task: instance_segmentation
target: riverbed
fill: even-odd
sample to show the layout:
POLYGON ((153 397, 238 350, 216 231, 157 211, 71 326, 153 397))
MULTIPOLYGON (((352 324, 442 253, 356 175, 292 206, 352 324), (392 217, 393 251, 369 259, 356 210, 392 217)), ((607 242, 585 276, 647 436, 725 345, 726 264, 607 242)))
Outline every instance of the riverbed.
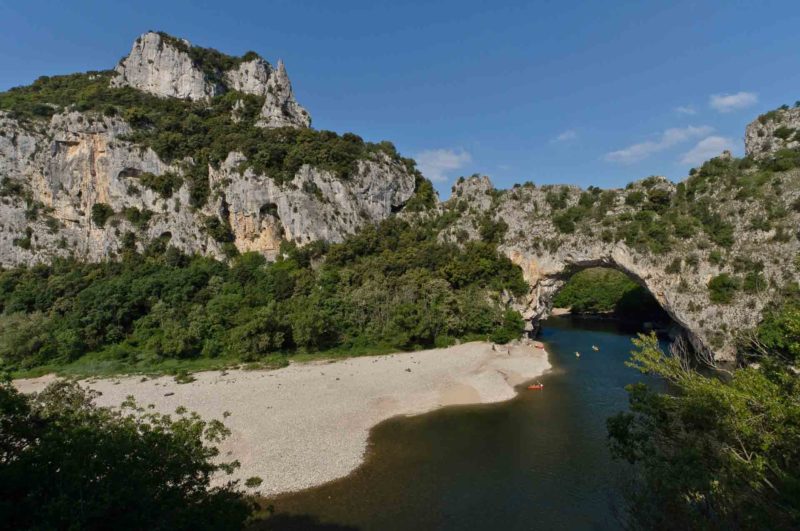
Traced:
MULTIPOLYGON (((451 405, 488 403, 508 400, 517 395, 514 387, 549 370, 546 352, 526 342, 500 346, 485 342, 471 342, 452 347, 405 353, 300 363, 276 370, 238 370, 201 372, 192 375, 194 382, 179 384, 173 377, 144 378, 140 376, 82 380, 80 384, 101 393, 96 400, 98 405, 115 407, 132 395, 140 405, 152 405, 156 411, 172 414, 179 406, 196 412, 206 419, 220 419, 232 432, 219 446, 223 461, 239 460, 241 466, 233 474, 232 479, 262 478, 261 484, 247 489, 249 493, 273 494, 304 489, 346 476, 363 462, 371 427, 389 418, 420 414, 451 405)), ((38 391, 57 377, 50 375, 40 378, 14 381, 15 385, 24 392, 38 391)), ((230 476, 216 476, 213 481, 218 484, 228 480, 230 476)))
POLYGON ((656 385, 660 383, 625 366, 636 329, 613 321, 559 317, 544 321, 540 336, 547 346, 552 369, 539 379, 545 385, 542 391, 523 390, 517 398, 500 404, 452 407, 411 418, 392 418, 371 430, 366 462, 351 475, 323 486, 267 500, 277 513, 290 514, 308 524, 319 522, 338 528, 371 530, 616 529, 621 527, 621 487, 626 466, 611 459, 607 443, 606 418, 627 407, 626 384, 641 381, 656 385))

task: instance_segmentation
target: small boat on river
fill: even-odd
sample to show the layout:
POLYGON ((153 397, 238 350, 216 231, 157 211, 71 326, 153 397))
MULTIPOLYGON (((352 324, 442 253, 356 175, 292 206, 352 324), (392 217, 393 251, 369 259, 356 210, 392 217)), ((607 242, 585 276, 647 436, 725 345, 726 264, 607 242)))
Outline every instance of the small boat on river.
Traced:
POLYGON ((595 351, 599 351, 599 347, 595 346, 597 345, 592 345, 592 350, 595 351))
POLYGON ((539 342, 534 342, 534 347, 538 349, 544 349, 544 347, 543 343, 539 342))
POLYGON ((543 384, 539 383, 535 383, 537 384, 532 384, 527 387, 527 389, 532 390, 542 390, 543 388, 543 384))
POLYGON ((580 357, 580 352, 576 351, 575 354, 576 357, 580 357))

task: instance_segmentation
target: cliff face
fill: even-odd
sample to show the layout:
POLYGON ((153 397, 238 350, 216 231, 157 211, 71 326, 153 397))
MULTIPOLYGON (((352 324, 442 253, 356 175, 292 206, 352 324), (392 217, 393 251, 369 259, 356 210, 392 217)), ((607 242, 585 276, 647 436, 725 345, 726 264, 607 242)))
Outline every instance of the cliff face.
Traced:
POLYGON ((123 139, 131 130, 127 123, 116 117, 92 117, 76 112, 55 115, 46 126, 35 127, 0 113, 0 171, 4 176, 4 196, 0 205, 0 263, 5 266, 47 261, 56 256, 72 255, 91 261, 102 260, 122 249, 127 233, 134 234, 140 248, 162 236, 179 249, 223 257, 223 243, 205 228, 209 219, 218 219, 233 235, 232 242, 239 251, 257 251, 274 258, 282 238, 302 244, 315 240, 339 241, 364 223, 382 220, 401 207, 414 193, 415 179, 402 164, 381 153, 358 162, 356 171, 346 179, 304 164, 291 181, 280 183, 250 170, 242 172, 238 169, 245 156, 232 152, 219 168, 209 167, 209 181, 213 194, 201 209, 190 208, 189 187, 184 183, 168 198, 142 185, 140 179, 143 174, 161 175, 181 171, 178 165, 172 166, 161 161, 154 151, 123 139), (111 209, 101 227, 93 216, 98 204, 111 209), (9 194, 15 186, 21 190, 9 194))
POLYGON ((196 100, 208 99, 232 90, 247 94, 266 97, 259 124, 265 127, 309 127, 311 122, 310 114, 296 102, 289 79, 281 60, 276 70, 263 59, 253 54, 240 58, 231 57, 209 49, 194 47, 188 41, 149 31, 136 39, 130 53, 116 66, 111 85, 115 87, 131 87, 157 96, 196 100))
POLYGON ((763 190, 765 198, 743 197, 740 188, 716 185, 686 200, 686 208, 691 209, 695 203, 709 203, 713 220, 716 213, 731 230, 730 245, 719 246, 698 226, 692 228, 689 216, 684 220, 679 206, 660 207, 646 198, 669 198, 673 205, 680 204, 681 194, 700 184, 691 180, 678 186, 663 179, 650 179, 632 184, 627 190, 585 191, 575 187, 536 187, 529 184, 506 191, 496 191, 487 177, 472 177, 457 184, 447 207, 464 213, 447 231, 444 236, 457 242, 481 237, 481 226, 502 221, 508 225, 500 249, 521 267, 532 289, 523 306, 524 316, 533 322, 548 315, 554 295, 572 273, 586 267, 606 266, 622 270, 647 288, 676 322, 684 328, 695 347, 712 352, 718 360, 733 360, 736 351, 729 338, 757 324, 763 307, 774 299, 781 286, 799 279, 796 261, 800 248, 795 232, 800 223, 800 214, 791 208, 800 196, 800 172, 794 170, 774 177, 783 184, 778 194, 763 190), (709 281, 722 273, 751 279, 741 284, 733 299, 722 305, 710 299, 709 281), (642 216, 652 218, 649 227, 634 234, 631 228, 642 216), (756 219, 774 219, 771 226, 753 227, 756 219), (677 219, 676 234, 668 226, 677 219), (648 230, 653 232, 651 241, 646 241, 648 230))
MULTIPOLYGON (((129 55, 119 62, 115 70, 117 74, 111 81, 113 87, 129 86, 162 97, 172 97, 198 100, 212 97, 221 93, 224 88, 208 79, 199 66, 195 64, 187 52, 179 49, 175 44, 166 42, 159 33, 149 32, 139 37, 134 43, 129 55)), ((190 46, 188 41, 180 41, 186 49, 190 46)))
POLYGON ((105 260, 131 245, 141 250, 158 241, 190 253, 202 253, 221 258, 235 250, 256 251, 274 259, 282 239, 302 245, 319 239, 336 243, 365 223, 376 223, 402 207, 415 191, 416 177, 392 149, 370 149, 357 136, 344 137, 308 130, 310 116, 295 100, 283 62, 276 69, 252 52, 239 59, 152 31, 141 36, 113 73, 78 74, 55 82, 54 95, 42 96, 38 89, 21 88, 21 99, 34 98, 33 108, 12 99, 0 113, 0 266, 30 264, 70 255, 89 261, 105 260), (68 83, 89 84, 100 99, 78 111, 74 102, 61 100, 56 92, 68 83), (256 141, 260 128, 293 128, 256 141), (168 121, 154 124, 147 106, 157 115, 171 113, 168 121), (218 96, 236 94, 231 112, 218 96), (261 165, 250 164, 240 149, 248 149, 261 165), (153 97, 137 97, 137 91, 176 103, 153 101, 153 97), (245 139, 218 143, 218 137, 245 139), (174 149, 176 140, 185 147, 179 154, 174 149), (336 166, 317 153, 336 159, 336 166), (342 171, 342 156, 350 161, 342 171))
POLYGON ((800 107, 791 108, 785 107, 764 114, 760 116, 746 127, 745 136, 745 146, 746 154, 757 159, 762 159, 782 149, 791 149, 800 147, 800 107))

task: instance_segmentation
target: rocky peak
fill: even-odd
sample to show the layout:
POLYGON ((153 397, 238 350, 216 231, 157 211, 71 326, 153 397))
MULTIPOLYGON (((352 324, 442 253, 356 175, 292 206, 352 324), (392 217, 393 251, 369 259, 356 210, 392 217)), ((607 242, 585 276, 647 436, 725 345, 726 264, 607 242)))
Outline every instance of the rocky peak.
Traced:
POLYGON ((237 67, 225 72, 225 78, 226 84, 229 89, 249 94, 264 96, 267 94, 267 85, 273 70, 270 64, 260 57, 257 57, 248 61, 242 61, 237 67))
POLYGON ((121 60, 115 69, 116 73, 111 82, 112 86, 119 87, 128 86, 161 97, 170 97, 194 100, 208 99, 231 90, 264 97, 265 102, 262 108, 259 124, 264 127, 309 127, 311 120, 309 113, 297 103, 283 62, 279 61, 277 69, 253 52, 241 57, 228 56, 215 50, 195 47, 188 41, 157 32, 148 32, 136 39, 128 56, 121 60))
POLYGON ((195 100, 206 99, 220 94, 224 89, 216 83, 212 82, 186 51, 191 47, 187 40, 168 39, 160 33, 148 32, 136 39, 128 56, 121 60, 115 69, 116 75, 111 82, 112 86, 127 86, 162 97, 171 97, 195 100))
POLYGON ((746 155, 758 159, 764 158, 782 149, 800 147, 800 107, 790 108, 785 106, 779 109, 768 112, 760 116, 746 127, 745 138, 745 149, 746 155))
POLYGON ((266 90, 266 99, 261 112, 262 118, 258 124, 267 127, 276 127, 291 126, 310 127, 311 118, 308 112, 296 102, 290 82, 283 61, 279 60, 277 69, 269 78, 266 90))

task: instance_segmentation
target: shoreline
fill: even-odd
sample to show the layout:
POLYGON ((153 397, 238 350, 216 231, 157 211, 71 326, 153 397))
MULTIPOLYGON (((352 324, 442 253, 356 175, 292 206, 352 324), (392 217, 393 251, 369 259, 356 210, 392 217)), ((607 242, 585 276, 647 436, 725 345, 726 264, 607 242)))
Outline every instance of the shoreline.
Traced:
MULTIPOLYGON (((220 477, 219 481, 257 476, 264 480, 259 487, 246 490, 266 497, 307 489, 348 475, 364 462, 370 429, 384 420, 401 415, 414 416, 452 405, 487 404, 509 400, 517 395, 516 387, 545 373, 550 367, 546 350, 536 348, 528 342, 494 346, 486 342, 472 342, 447 348, 335 360, 294 363, 281 369, 250 371, 237 370, 194 372, 195 382, 179 384, 171 377, 165 376, 144 380, 139 376, 81 380, 79 384, 102 393, 95 402, 102 406, 117 406, 132 394, 140 405, 153 404, 158 412, 172 413, 181 405, 205 418, 222 420, 232 434, 218 445, 222 460, 239 460, 242 466, 231 476, 220 477)), ((51 374, 37 378, 14 380, 14 386, 26 393, 39 391, 59 377, 51 374)))

